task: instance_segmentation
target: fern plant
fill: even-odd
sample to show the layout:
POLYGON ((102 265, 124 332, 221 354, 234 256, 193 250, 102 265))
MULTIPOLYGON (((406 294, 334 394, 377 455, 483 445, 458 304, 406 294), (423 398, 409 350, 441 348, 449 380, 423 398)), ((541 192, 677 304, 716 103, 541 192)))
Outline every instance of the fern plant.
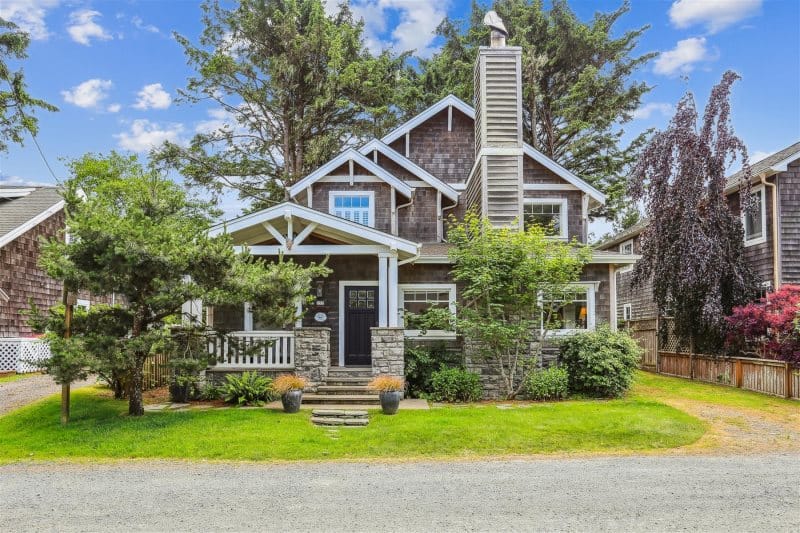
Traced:
POLYGON ((228 403, 234 403, 240 406, 247 405, 262 405, 265 401, 270 401, 274 399, 274 394, 272 386, 272 380, 255 372, 243 372, 240 377, 229 373, 226 377, 226 382, 223 386, 223 390, 224 400, 228 403))

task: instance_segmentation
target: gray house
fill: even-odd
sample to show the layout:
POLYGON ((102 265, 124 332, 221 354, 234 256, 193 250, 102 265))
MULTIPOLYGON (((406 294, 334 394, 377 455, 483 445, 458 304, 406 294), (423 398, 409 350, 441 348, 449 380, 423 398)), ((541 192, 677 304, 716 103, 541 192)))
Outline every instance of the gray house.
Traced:
MULTIPOLYGON (((289 191, 291 201, 222 223, 212 231, 229 233, 237 245, 247 245, 253 255, 274 258, 283 253, 299 262, 318 261, 328 255, 332 275, 315 283, 315 303, 302 311, 302 318, 291 331, 276 331, 268 325, 255 323, 248 307, 209 310, 212 322, 240 332, 242 338, 278 338, 276 345, 257 357, 241 357, 220 345, 220 362, 214 372, 255 368, 263 370, 294 369, 309 376, 314 386, 324 386, 330 373, 388 374, 403 375, 403 339, 418 337, 420 332, 404 322, 404 314, 434 306, 452 309, 460 294, 451 276, 445 220, 451 214, 460 219, 471 208, 498 225, 552 224, 552 239, 587 241, 589 209, 606 201, 603 193, 522 141, 521 49, 497 42, 481 48, 475 67, 475 108, 451 94, 381 138, 347 150, 296 183, 289 191)), ((575 301, 561 309, 564 333, 590 329, 601 323, 615 324, 616 269, 633 264, 633 256, 613 251, 597 252, 575 286, 575 301)), ((454 331, 429 331, 426 338, 455 339, 454 331)))
MULTIPOLYGON (((800 141, 755 162, 751 165, 753 177, 752 192, 755 196, 757 206, 754 212, 741 215, 744 229, 744 255, 761 279, 764 293, 773 291, 785 284, 800 284, 800 141)), ((648 283, 635 289, 631 283, 631 266, 619 269, 617 276, 617 316, 620 321, 654 319, 658 313, 648 283)), ((647 230, 647 221, 645 220, 597 245, 598 250, 632 254, 639 254, 642 236, 647 230)), ((742 174, 738 172, 728 177, 725 192, 732 209, 739 213, 739 188, 742 174)))

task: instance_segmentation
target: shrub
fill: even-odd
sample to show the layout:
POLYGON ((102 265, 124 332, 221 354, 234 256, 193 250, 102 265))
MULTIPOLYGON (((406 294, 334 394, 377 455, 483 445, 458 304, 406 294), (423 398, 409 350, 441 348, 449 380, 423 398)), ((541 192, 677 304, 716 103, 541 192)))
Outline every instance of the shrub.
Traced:
POLYGON ((567 370, 564 367, 552 366, 546 369, 533 372, 529 376, 526 385, 526 391, 529 397, 535 400, 560 400, 567 397, 569 388, 569 379, 567 370))
POLYGON ((213 383, 207 380, 203 385, 197 392, 197 399, 205 401, 210 401, 217 400, 223 397, 223 392, 224 386, 217 386, 213 383))
POLYGON ((402 379, 394 376, 382 375, 376 377, 368 384, 368 388, 375 391, 384 392, 404 391, 404 383, 402 379))
POLYGON ((728 329, 725 346, 732 352, 755 351, 767 358, 800 363, 800 332, 796 329, 800 315, 800 285, 785 285, 779 290, 769 294, 757 302, 734 308, 731 316, 726 318, 728 329))
POLYGON ((596 397, 617 397, 623 395, 631 385, 642 351, 634 339, 624 332, 613 332, 605 325, 596 330, 574 335, 561 341, 561 360, 565 366, 568 374, 570 391, 596 397))
POLYGON ((282 374, 276 378, 272 386, 274 391, 279 395, 282 395, 292 390, 303 390, 307 385, 307 380, 303 377, 292 374, 282 374))
POLYGON ((264 402, 274 399, 272 384, 272 380, 255 372, 243 372, 241 376, 230 374, 226 376, 226 382, 222 389, 224 396, 224 400, 229 403, 234 403, 238 405, 260 405, 264 402))
POLYGON ((431 381, 433 373, 444 368, 454 368, 462 366, 462 357, 460 353, 448 350, 444 343, 437 343, 432 346, 407 343, 405 351, 405 380, 409 397, 423 397, 432 391, 431 381))
POLYGON ((431 391, 430 398, 435 401, 446 402, 467 402, 479 400, 482 396, 483 390, 478 374, 459 368, 448 368, 433 372, 431 380, 431 391))

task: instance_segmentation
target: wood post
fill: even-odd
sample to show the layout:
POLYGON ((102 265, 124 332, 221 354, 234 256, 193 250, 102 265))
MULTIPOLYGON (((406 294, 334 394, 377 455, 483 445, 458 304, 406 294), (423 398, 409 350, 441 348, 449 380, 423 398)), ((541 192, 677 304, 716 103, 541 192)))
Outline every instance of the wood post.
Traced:
POLYGON ((785 368, 785 398, 792 398, 792 367, 788 361, 784 362, 785 368))
POLYGON ((743 384, 743 373, 742 362, 736 359, 734 367, 735 380, 735 385, 737 388, 741 388, 743 384))

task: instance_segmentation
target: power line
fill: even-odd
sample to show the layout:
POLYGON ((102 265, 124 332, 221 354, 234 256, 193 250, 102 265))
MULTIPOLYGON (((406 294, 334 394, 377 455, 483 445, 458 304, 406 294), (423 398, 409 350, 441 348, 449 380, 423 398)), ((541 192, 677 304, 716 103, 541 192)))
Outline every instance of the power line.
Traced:
POLYGON ((57 184, 58 180, 55 174, 46 157, 38 141, 36 136, 33 132, 29 130, 30 133, 39 154, 42 160, 53 178, 57 184))

